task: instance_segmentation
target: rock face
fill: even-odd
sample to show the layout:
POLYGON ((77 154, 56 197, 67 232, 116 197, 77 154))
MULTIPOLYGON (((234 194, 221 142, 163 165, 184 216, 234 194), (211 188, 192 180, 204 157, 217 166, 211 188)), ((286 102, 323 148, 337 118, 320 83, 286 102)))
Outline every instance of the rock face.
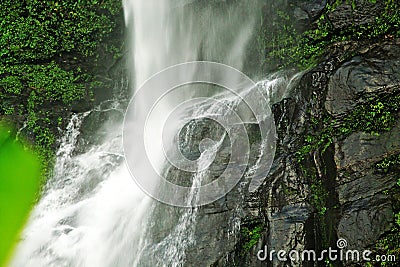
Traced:
MULTIPOLYGON (((400 62, 398 58, 385 59, 375 58, 356 57, 342 65, 333 75, 329 82, 328 87, 327 98, 325 103, 325 107, 328 112, 334 115, 342 114, 350 111, 361 101, 366 100, 365 96, 372 94, 382 93, 382 91, 388 92, 394 89, 400 82, 400 74, 398 70, 400 69, 400 62)), ((398 47, 388 45, 381 48, 387 51, 392 50, 400 52, 398 47)))
MULTIPOLYGON (((378 135, 357 131, 345 136, 336 136, 327 147, 318 147, 305 155, 303 160, 299 160, 298 151, 306 145, 305 137, 313 131, 311 126, 316 119, 322 126, 321 121, 327 113, 338 125, 346 118, 347 114, 366 101, 372 96, 390 94, 400 94, 399 75, 400 71, 399 56, 395 57, 390 53, 400 48, 395 42, 384 44, 380 47, 344 61, 339 61, 334 58, 329 59, 304 74, 288 97, 272 106, 278 135, 277 150, 272 168, 260 189, 254 193, 247 192, 246 176, 238 186, 222 199, 198 209, 192 228, 194 242, 187 245, 185 255, 187 266, 315 266, 313 262, 300 260, 278 261, 276 254, 272 260, 261 261, 257 257, 258 252, 266 247, 270 250, 301 251, 313 249, 318 252, 329 246, 336 250, 339 237, 347 241, 347 249, 368 250, 386 232, 391 229, 394 219, 392 198, 386 192, 395 186, 397 179, 393 174, 378 173, 375 165, 389 155, 400 153, 400 121, 389 131, 378 135)), ((171 224, 156 225, 159 236, 153 237, 156 242, 164 238, 178 222, 173 220, 183 215, 172 207, 158 206, 156 214, 171 224)), ((212 127, 206 122, 199 122, 191 130, 193 140, 182 151, 197 151, 188 158, 197 158, 200 154, 196 149, 199 140, 218 131, 217 127, 212 127)), ((252 140, 252 148, 250 166, 254 166, 260 144, 258 127, 249 125, 247 129, 252 140)), ((223 149, 216 159, 210 173, 211 177, 217 177, 225 167, 224 163, 229 156, 223 149)), ((175 177, 174 183, 188 177, 172 169, 168 177, 175 177)), ((340 267, 346 262, 336 262, 340 267)), ((324 262, 316 263, 325 266, 324 262)))
MULTIPOLYGON (((313 132, 311 124, 324 125, 322 121, 327 113, 338 125, 356 108, 377 96, 400 95, 400 42, 396 40, 376 40, 375 43, 366 44, 358 51, 357 55, 344 60, 337 56, 330 57, 316 67, 304 73, 289 96, 273 106, 278 135, 277 150, 272 168, 258 192, 251 194, 245 190, 235 190, 215 204, 200 208, 195 227, 195 237, 196 243, 187 250, 186 261, 192 266, 325 266, 325 262, 315 262, 298 260, 278 261, 276 256, 271 260, 260 261, 257 257, 258 252, 266 246, 269 250, 301 251, 312 249, 319 251, 329 246, 336 250, 338 238, 344 238, 347 243, 346 249, 356 249, 362 251, 370 248, 393 226, 394 218, 393 202, 387 191, 394 187, 398 178, 393 174, 380 173, 376 168, 376 164, 388 156, 400 153, 400 110, 396 116, 397 122, 392 129, 378 135, 357 130, 345 136, 334 136, 326 147, 317 147, 304 155, 304 160, 299 160, 298 151, 306 145, 306 136, 313 132), (243 229, 249 230, 245 234, 243 229)), ((357 13, 346 14, 349 5, 344 5, 330 18, 335 27, 342 28, 351 23, 364 23, 381 5, 375 6, 367 1, 356 1, 361 7, 357 13), (367 13, 369 6, 373 12, 367 13)), ((300 20, 306 20, 305 11, 310 19, 316 18, 321 9, 322 1, 313 1, 296 11, 300 20)), ((344 262, 334 262, 335 266, 346 266, 352 264, 344 262)))
MULTIPOLYGON (((354 25, 361 25, 369 23, 374 21, 377 14, 383 9, 385 4, 384 1, 375 1, 376 3, 372 1, 354 0, 356 1, 348 1, 341 5, 330 14, 329 17, 335 29, 345 29, 346 27, 350 27, 354 25)), ((336 1, 329 1, 333 3, 336 1)))
MULTIPOLYGON (((295 153, 304 143, 304 138, 310 123, 310 113, 317 118, 325 112, 331 113, 337 120, 355 107, 370 94, 387 91, 400 93, 398 75, 399 71, 398 58, 388 62, 385 68, 382 60, 365 55, 345 62, 326 61, 304 75, 292 96, 274 106, 274 112, 278 130, 278 150, 273 167, 263 187, 255 197, 247 196, 245 201, 248 206, 257 206, 259 212, 255 213, 245 208, 243 214, 263 221, 265 230, 255 246, 244 253, 240 241, 236 245, 236 249, 216 262, 214 266, 232 266, 232 261, 238 266, 283 266, 287 264, 295 266, 314 266, 311 262, 299 261, 281 262, 275 257, 272 261, 262 262, 257 259, 257 252, 266 246, 271 249, 290 251, 294 249, 300 251, 311 249, 319 250, 328 245, 336 249, 336 239, 343 238, 347 241, 347 249, 367 250, 387 231, 391 228, 394 220, 393 205, 390 197, 386 192, 395 186, 397 179, 394 175, 379 174, 373 166, 388 155, 400 153, 400 138, 399 123, 390 131, 378 136, 360 132, 356 132, 343 139, 335 138, 330 146, 324 151, 318 149, 306 156, 305 165, 299 164, 295 153), (316 197, 325 198, 326 212, 321 216, 312 200, 316 197), (325 196, 318 196, 313 188, 314 178, 321 182, 325 196), (304 172, 303 167, 307 170, 316 169, 315 176, 304 172), (371 66, 370 62, 378 63, 371 66)), ((246 220, 242 220, 242 226, 246 226, 246 220)))

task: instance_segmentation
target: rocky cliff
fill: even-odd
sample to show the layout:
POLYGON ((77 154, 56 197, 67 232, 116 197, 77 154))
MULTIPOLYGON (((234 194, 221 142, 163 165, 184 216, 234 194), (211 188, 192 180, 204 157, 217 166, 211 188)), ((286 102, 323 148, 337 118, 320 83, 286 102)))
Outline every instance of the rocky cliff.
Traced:
MULTIPOLYGON (((303 53, 295 54, 285 61, 283 50, 295 51, 297 46, 281 47, 280 53, 274 53, 269 46, 265 52, 275 64, 275 69, 297 59, 298 67, 313 66, 304 72, 294 88, 287 97, 272 106, 278 133, 277 151, 273 166, 264 183, 257 193, 249 194, 238 188, 218 202, 200 209, 196 225, 196 245, 188 252, 187 261, 192 266, 382 266, 398 266, 400 258, 399 251, 399 213, 400 97, 400 42, 397 29, 390 23, 398 19, 398 6, 392 1, 298 1, 286 9, 288 18, 293 18, 304 33, 300 38, 310 37, 306 42, 300 41, 304 48, 318 53, 318 58, 303 53), (264 248, 289 251, 316 250, 317 254, 327 248, 337 249, 338 239, 344 239, 345 250, 372 250, 371 258, 376 260, 376 255, 395 255, 397 260, 393 262, 379 262, 327 260, 316 262, 305 260, 288 259, 280 262, 276 257, 262 261, 257 258, 257 253, 264 248), (386 17, 392 18, 388 23, 379 21, 386 17), (316 60, 317 64, 310 64, 310 60, 316 60), (385 29, 376 28, 386 24, 385 29)), ((287 16, 278 13, 277 21, 287 16)), ((275 5, 288 5, 279 0, 275 5)))

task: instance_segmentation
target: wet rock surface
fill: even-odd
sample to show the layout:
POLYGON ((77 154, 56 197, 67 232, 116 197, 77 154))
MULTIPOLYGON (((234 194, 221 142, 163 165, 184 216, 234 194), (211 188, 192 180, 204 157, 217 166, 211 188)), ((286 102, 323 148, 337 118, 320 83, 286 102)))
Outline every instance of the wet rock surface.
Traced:
MULTIPOLYGON (((293 261, 283 262, 277 260, 276 255, 272 260, 260 261, 257 257, 257 253, 264 248, 289 251, 294 250, 301 252, 308 249, 314 249, 318 252, 327 245, 336 248, 336 241, 340 238, 346 239, 349 249, 365 250, 371 247, 380 237, 392 227, 393 217, 393 207, 390 197, 384 193, 395 185, 397 177, 376 172, 374 165, 388 155, 400 153, 400 127, 398 122, 390 131, 377 135, 357 131, 344 138, 335 138, 330 146, 324 151, 318 149, 306 156, 306 161, 300 164, 295 153, 305 144, 305 137, 309 129, 312 117, 317 118, 326 112, 340 121, 344 115, 373 93, 385 94, 385 88, 391 88, 391 93, 400 91, 397 75, 400 71, 397 58, 387 63, 386 68, 381 60, 364 55, 356 57, 344 62, 329 60, 304 74, 291 95, 273 106, 278 138, 274 163, 261 188, 255 193, 251 194, 247 191, 245 179, 231 192, 223 198, 211 204, 201 207, 198 212, 195 225, 195 245, 191 245, 186 251, 186 263, 195 266, 315 266, 312 262, 293 261), (314 202, 313 179, 317 179, 327 191, 326 209, 323 222, 314 202), (248 247, 249 237, 243 237, 243 228, 251 228, 255 221, 264 229, 252 247, 248 247), (371 62, 379 62, 374 67, 374 71, 365 71, 371 62), (315 178, 305 172, 304 169, 316 170, 315 178), (363 66, 361 71, 349 71, 355 66, 363 66), (348 74, 346 80, 339 73, 344 71, 348 74), (345 80, 346 93, 341 92, 345 80)), ((216 162, 211 171, 216 177, 221 173, 223 162, 229 155, 216 157, 216 162)), ((201 133, 204 125, 198 124, 199 128, 197 132, 201 133)), ((249 157, 254 164, 254 151, 249 157)), ((257 131, 252 130, 249 135, 256 135, 257 131)), ((253 150, 260 144, 256 142, 253 145, 253 150)))
MULTIPOLYGON (((188 245, 180 244, 176 244, 177 247, 183 246, 186 262, 191 265, 210 266, 218 259, 225 256, 227 251, 233 251, 238 241, 238 234, 240 223, 239 218, 244 217, 243 206, 247 207, 249 213, 255 212, 258 217, 258 207, 252 210, 251 203, 245 201, 246 187, 249 183, 249 176, 245 176, 227 195, 212 203, 198 208, 178 208, 158 203, 154 205, 152 215, 156 222, 151 224, 148 231, 150 243, 157 244, 171 238, 177 240, 175 229, 182 227, 182 231, 188 231, 184 236, 188 245), (190 219, 186 222, 181 221, 185 216, 190 219)), ((180 148, 184 156, 192 160, 198 159, 201 154, 199 145, 204 138, 211 138, 216 141, 222 137, 224 141, 221 144, 216 155, 215 159, 203 176, 202 181, 203 185, 220 178, 221 174, 225 171, 232 152, 231 141, 227 135, 223 137, 225 130, 216 124, 212 128, 209 119, 201 119, 190 122, 180 133, 180 148), (185 134, 189 131, 190 135, 185 134)), ((260 132, 257 124, 246 124, 245 127, 250 139, 249 167, 255 166, 260 144, 260 132)), ((193 173, 183 171, 171 165, 166 172, 165 177, 172 183, 190 187, 194 179, 193 173)), ((163 256, 157 255, 155 264, 161 264, 163 256)), ((236 175, 235 168, 229 172, 230 176, 236 175)), ((143 262, 148 264, 149 256, 145 256, 143 262)), ((175 257, 180 254, 178 249, 175 257)))
MULTIPOLYGON (((375 18, 384 7, 383 1, 376 1, 376 3, 372 3, 372 1, 354 0, 356 1, 349 1, 341 5, 339 5, 337 9, 328 16, 333 25, 335 29, 342 29, 356 25, 361 25, 366 24, 375 20, 375 18)), ((329 2, 333 3, 336 1, 331 1, 329 2)))
POLYGON ((344 64, 336 71, 330 80, 328 86, 327 98, 325 103, 325 107, 329 113, 336 115, 348 112, 354 108, 354 107, 371 94, 376 94, 389 91, 400 83, 400 60, 397 58, 387 60, 376 58, 367 58, 359 56, 344 64))
MULTIPOLYGON (((321 120, 326 113, 339 123, 353 110, 373 97, 400 94, 400 46, 397 40, 377 40, 362 46, 355 56, 344 59, 335 56, 329 57, 316 67, 304 73, 290 95, 273 106, 278 138, 274 163, 261 188, 254 194, 247 193, 246 189, 233 191, 224 198, 214 204, 201 208, 199 218, 196 223, 196 245, 188 250, 187 261, 196 266, 325 266, 324 262, 318 263, 295 261, 279 262, 276 257, 272 260, 261 261, 257 259, 257 253, 264 248, 289 251, 294 249, 300 251, 311 249, 319 251, 328 246, 336 249, 336 241, 340 238, 347 240, 347 249, 369 250, 393 225, 394 216, 392 199, 386 192, 396 185, 397 178, 392 174, 381 173, 376 170, 376 164, 388 156, 400 153, 400 124, 397 116, 397 123, 391 130, 379 135, 356 131, 344 137, 335 137, 327 148, 319 148, 305 156, 305 160, 301 164, 296 153, 306 144, 305 138, 310 132, 312 120, 321 120), (315 197, 316 184, 324 190, 325 210, 317 209, 315 197), (263 229, 260 235, 256 237, 243 236, 242 228, 255 230, 259 226, 263 229), (241 226, 232 228, 233 221, 241 226), (254 241, 252 246, 247 246, 250 241, 254 241)), ((354 23, 364 23, 373 18, 382 6, 372 5, 366 1, 355 1, 359 7, 357 12, 351 12, 351 5, 342 5, 330 18, 335 27, 342 28, 354 23)), ((297 12, 299 20, 306 20, 305 12, 312 21, 321 11, 322 1, 313 1, 302 4, 297 12)), ((350 263, 336 262, 337 266, 350 265, 350 263)))

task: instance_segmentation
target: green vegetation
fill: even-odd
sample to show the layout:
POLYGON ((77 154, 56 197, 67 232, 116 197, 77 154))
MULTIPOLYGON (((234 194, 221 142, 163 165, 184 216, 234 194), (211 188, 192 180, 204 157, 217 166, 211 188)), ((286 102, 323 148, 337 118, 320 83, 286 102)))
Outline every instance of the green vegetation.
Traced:
POLYGON ((247 252, 257 244, 264 230, 264 224, 256 220, 253 220, 241 228, 241 235, 240 235, 242 240, 241 243, 241 250, 243 254, 247 252))
MULTIPOLYGON (((35 142, 35 151, 43 162, 43 173, 49 173, 53 159, 57 128, 65 122, 61 116, 66 116, 73 106, 82 101, 89 101, 92 97, 91 89, 96 80, 90 73, 90 66, 94 64, 98 58, 98 50, 104 39, 112 32, 116 25, 115 18, 122 8, 120 0, 90 0, 42 1, 36 0, 18 1, 4 0, 0 5, 0 119, 7 119, 19 123, 25 121, 29 138, 35 142)), ((120 56, 120 50, 114 46, 105 51, 117 57, 120 56)))
POLYGON ((321 179, 322 178, 317 176, 317 171, 315 166, 308 166, 306 167, 301 163, 300 168, 304 177, 308 177, 310 180, 310 197, 309 201, 311 205, 315 208, 316 214, 316 218, 317 224, 320 229, 322 244, 326 249, 329 245, 330 240, 330 235, 328 232, 328 225, 333 222, 327 220, 325 216, 328 209, 328 204, 329 193, 326 186, 321 179))
MULTIPOLYGON (((365 40, 388 39, 396 37, 400 37, 400 3, 395 0, 384 0, 384 9, 373 21, 339 29, 334 27, 328 16, 333 13, 339 6, 344 4, 351 5, 352 10, 358 10, 355 1, 345 0, 337 0, 331 4, 327 3, 323 13, 314 24, 312 28, 304 32, 300 32, 295 27, 294 23, 295 19, 291 16, 282 11, 278 11, 275 24, 280 26, 280 31, 270 36, 265 32, 262 34, 266 37, 263 43, 267 53, 266 62, 279 62, 279 68, 296 67, 300 69, 307 69, 317 64, 321 59, 328 47, 336 43, 365 40)), ((371 3, 376 4, 377 0, 370 0, 371 3)), ((270 27, 264 30, 269 31, 270 27)))
MULTIPOLYGON (((374 252, 378 255, 394 255, 398 260, 400 257, 400 225, 398 221, 386 236, 378 241, 375 246, 375 250, 374 252)), ((390 266, 397 267, 398 265, 398 261, 396 262, 390 262, 386 261, 388 262, 381 262, 381 266, 390 266)), ((397 216, 399 215, 398 213, 397 216)))
MULTIPOLYGON (((268 17, 264 20, 266 24, 259 40, 265 55, 267 63, 278 69, 286 69, 290 67, 295 67, 301 70, 308 69, 322 61, 325 54, 337 51, 339 57, 343 60, 351 56, 364 44, 394 39, 400 36, 400 2, 393 0, 365 0, 362 5, 379 5, 380 12, 372 20, 344 26, 334 25, 331 20, 343 6, 347 5, 346 10, 352 9, 348 15, 348 23, 358 8, 358 1, 348 0, 338 0, 334 1, 328 1, 322 13, 309 29, 305 30, 297 27, 294 15, 281 10, 277 11, 273 19, 268 17)), ((328 201, 330 196, 326 186, 318 175, 312 160, 312 153, 317 152, 322 156, 336 139, 342 139, 355 132, 363 132, 374 135, 379 135, 392 129, 397 121, 400 108, 400 94, 391 94, 372 96, 368 99, 360 100, 358 105, 347 115, 335 118, 326 112, 318 117, 308 116, 309 125, 302 146, 295 152, 295 156, 303 175, 310 181, 310 194, 309 203, 315 207, 317 224, 320 229, 323 245, 328 246, 330 241, 329 232, 330 223, 328 201)), ((400 170, 397 166, 400 158, 390 158, 380 163, 379 168, 387 171, 400 170)), ((389 235, 385 246, 400 247, 397 243, 389 240, 399 240, 399 234, 393 229, 394 235, 389 235)), ((396 218, 400 218, 398 213, 396 218)), ((342 22, 346 20, 342 18, 342 22)))
POLYGON ((321 180, 315 180, 311 185, 310 190, 311 188, 311 194, 312 198, 311 199, 311 203, 317 210, 318 214, 322 216, 326 213, 327 209, 326 205, 328 194, 325 188, 324 188, 321 180))
POLYGON ((351 114, 344 119, 343 125, 341 125, 340 130, 341 134, 348 134, 354 131, 362 131, 373 134, 377 135, 382 132, 390 131, 395 124, 398 118, 397 117, 398 112, 400 109, 400 95, 386 95, 380 98, 372 98, 365 104, 360 105, 353 110, 351 114))
POLYGON ((40 187, 51 170, 54 159, 55 143, 59 127, 64 127, 67 120, 65 120, 73 106, 92 99, 92 87, 99 84, 90 71, 98 63, 100 50, 115 57, 121 57, 121 51, 115 46, 108 47, 102 43, 106 37, 110 35, 116 26, 116 19, 122 8, 120 0, 81 0, 47 1, 32 0, 20 1, 3 0, 0 5, 0 180, 0 266, 5 265, 31 208, 39 196, 40 187), (3 123, 8 120, 19 128, 23 128, 27 138, 34 143, 32 147, 20 142, 21 137, 3 123))
POLYGON ((307 155, 312 151, 322 147, 322 153, 332 143, 334 138, 342 138, 347 136, 354 132, 360 131, 375 135, 379 135, 380 133, 390 131, 398 119, 398 111, 400 108, 400 95, 392 95, 388 94, 381 97, 371 97, 366 103, 360 104, 352 110, 350 114, 340 120, 334 118, 327 114, 325 116, 321 121, 317 119, 310 119, 314 123, 310 125, 310 134, 305 137, 305 145, 300 148, 296 153, 298 162, 302 162, 307 155))
POLYGON ((400 186, 400 154, 398 154, 386 158, 382 161, 376 164, 376 168, 382 172, 387 174, 388 173, 398 173, 399 175, 397 184, 400 186))
POLYGON ((113 30, 114 24, 112 17, 116 15, 120 10, 121 6, 120 1, 111 1, 86 0, 75 1, 71 0, 63 1, 42 1, 36 0, 18 1, 4 0, 0 6, 1 17, 0 40, 0 55, 1 61, 10 64, 21 64, 32 63, 36 64, 39 60, 47 61, 57 56, 61 56, 67 53, 73 53, 77 56, 87 56, 94 55, 95 51, 99 42, 113 30))
POLYGON ((5 266, 19 237, 20 232, 28 217, 29 212, 39 195, 41 176, 40 169, 41 171, 40 161, 28 147, 20 142, 15 141, 15 139, 10 128, 3 123, 0 123, 0 215, 0 234, 1 238, 0 247, 0 266, 5 266))
POLYGON ((244 249, 247 251, 251 249, 254 245, 256 245, 261 236, 262 230, 263 232, 263 227, 259 226, 256 227, 252 229, 244 228, 242 229, 242 233, 246 236, 248 240, 244 245, 244 249))

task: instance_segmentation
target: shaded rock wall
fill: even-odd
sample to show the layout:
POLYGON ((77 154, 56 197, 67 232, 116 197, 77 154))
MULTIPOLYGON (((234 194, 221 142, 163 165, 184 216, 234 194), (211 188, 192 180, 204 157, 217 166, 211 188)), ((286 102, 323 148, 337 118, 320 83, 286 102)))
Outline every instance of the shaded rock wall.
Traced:
MULTIPOLYGON (((230 194, 223 200, 241 205, 238 213, 225 214, 222 220, 214 220, 222 214, 218 212, 207 214, 208 206, 200 210, 200 219, 196 225, 197 250, 189 251, 188 266, 325 266, 326 262, 294 261, 281 262, 276 259, 263 261, 257 260, 257 252, 265 246, 271 249, 298 250, 314 249, 320 251, 328 247, 336 248, 338 238, 346 239, 348 249, 373 249, 375 243, 393 227, 395 204, 390 192, 396 185, 398 177, 395 173, 384 173, 377 171, 376 164, 389 156, 400 153, 399 109, 392 114, 395 124, 376 132, 351 125, 350 115, 360 107, 383 97, 387 99, 400 95, 400 39, 387 39, 363 41, 351 48, 344 46, 331 46, 332 53, 320 64, 304 73, 291 95, 273 106, 278 136, 277 150, 273 166, 262 187, 256 194, 249 194, 244 190, 239 194, 230 194), (227 238, 233 220, 240 218, 240 229, 227 238), (322 141, 312 146, 307 140, 309 135, 322 141), (344 123, 353 129, 340 132, 344 123), (353 56, 346 54, 348 49, 354 49, 353 56)), ((383 9, 382 2, 375 5, 367 1, 355 1, 358 6, 358 12, 346 12, 352 5, 343 3, 329 18, 338 30, 349 24, 361 24, 383 9)), ((300 4, 296 11, 300 20, 315 20, 321 13, 321 5, 325 1, 314 1, 300 4), (309 16, 299 16, 305 11, 309 16)), ((335 266, 346 266, 352 263, 339 261, 331 263, 335 266)))

